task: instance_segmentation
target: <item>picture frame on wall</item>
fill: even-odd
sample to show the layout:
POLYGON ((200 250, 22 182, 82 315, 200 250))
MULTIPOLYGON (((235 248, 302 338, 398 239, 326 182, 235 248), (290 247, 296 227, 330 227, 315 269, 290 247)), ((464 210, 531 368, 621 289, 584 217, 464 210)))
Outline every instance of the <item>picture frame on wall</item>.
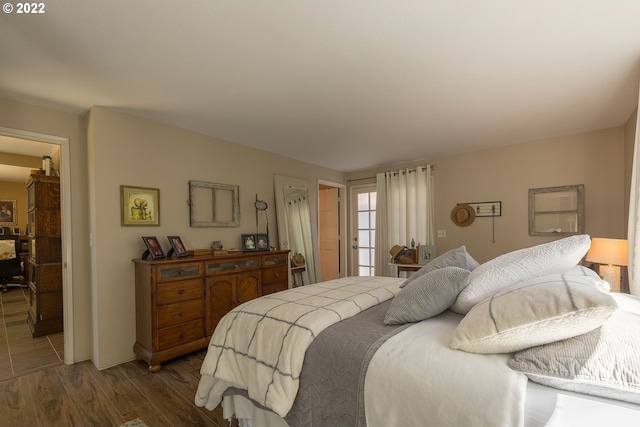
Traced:
POLYGON ((160 226, 159 213, 159 189, 122 185, 120 186, 121 194, 121 226, 160 226))
POLYGON ((165 255, 160 244, 158 240, 155 236, 143 236, 142 239, 144 242, 147 249, 142 255, 142 259, 146 259, 150 256, 153 259, 158 259, 165 258, 165 255))
POLYGON ((17 225, 17 204, 15 200, 0 199, 0 227, 7 226, 12 226, 17 225))
POLYGON ((175 254, 178 258, 188 256, 188 252, 185 247, 180 237, 178 236, 167 236, 171 246, 171 248, 168 252, 167 257, 170 258, 175 254))
POLYGON ((418 248, 418 264, 425 265, 437 257, 437 247, 434 245, 419 245, 418 248))
POLYGON ((242 234, 242 250, 245 252, 257 251, 258 250, 257 245, 257 235, 255 234, 242 234))

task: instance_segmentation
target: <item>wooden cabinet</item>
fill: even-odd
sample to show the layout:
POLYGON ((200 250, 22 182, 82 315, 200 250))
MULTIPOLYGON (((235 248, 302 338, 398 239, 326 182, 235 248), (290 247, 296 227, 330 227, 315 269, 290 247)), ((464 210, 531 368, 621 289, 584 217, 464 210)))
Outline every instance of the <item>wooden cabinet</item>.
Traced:
POLYGON ((164 260, 134 260, 136 278, 136 340, 134 351, 139 359, 148 363, 150 372, 158 372, 162 362, 207 346, 214 329, 222 317, 234 307, 264 294, 286 289, 288 285, 288 274, 287 270, 288 250, 267 253, 253 252, 219 256, 194 256, 164 260))
POLYGON ((62 332, 63 328, 62 267, 61 237, 60 188, 59 177, 40 175, 33 174, 27 181, 27 211, 29 226, 29 232, 27 236, 28 255, 27 264, 29 283, 29 295, 30 307, 27 318, 33 337, 62 332))

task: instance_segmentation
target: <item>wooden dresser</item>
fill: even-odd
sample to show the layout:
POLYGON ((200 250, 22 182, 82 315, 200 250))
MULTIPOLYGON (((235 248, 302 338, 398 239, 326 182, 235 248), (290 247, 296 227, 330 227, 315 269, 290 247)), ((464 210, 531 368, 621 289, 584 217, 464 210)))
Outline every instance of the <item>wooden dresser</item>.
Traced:
POLYGON ((162 362, 199 349, 206 347, 215 328, 222 317, 233 308, 254 298, 288 288, 288 251, 272 251, 268 252, 248 252, 214 256, 191 256, 175 259, 153 260, 135 259, 136 335, 134 350, 138 359, 146 361, 152 373, 160 370, 162 362))
POLYGON ((27 317, 27 322, 34 337, 63 332, 62 262, 61 237, 60 189, 59 177, 33 174, 26 182, 27 192, 27 210, 29 230, 28 238, 28 258, 27 265, 29 281, 29 298, 30 306, 27 317))

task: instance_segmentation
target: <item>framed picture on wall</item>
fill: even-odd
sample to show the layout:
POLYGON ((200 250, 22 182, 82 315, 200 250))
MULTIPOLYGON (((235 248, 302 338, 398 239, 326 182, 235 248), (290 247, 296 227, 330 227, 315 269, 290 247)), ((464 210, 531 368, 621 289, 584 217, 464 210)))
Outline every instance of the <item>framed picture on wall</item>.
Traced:
POLYGON ((160 225, 159 218, 159 189, 121 185, 121 226, 156 226, 160 225))
POLYGON ((17 225, 17 207, 16 200, 12 200, 0 199, 0 227, 17 225))

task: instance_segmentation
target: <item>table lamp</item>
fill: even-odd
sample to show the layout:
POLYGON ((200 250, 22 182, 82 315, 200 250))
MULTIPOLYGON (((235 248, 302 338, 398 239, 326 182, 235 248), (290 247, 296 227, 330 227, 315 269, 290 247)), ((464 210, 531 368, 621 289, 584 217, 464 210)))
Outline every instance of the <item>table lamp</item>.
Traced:
POLYGON ((627 266, 628 262, 628 249, 627 240, 621 239, 593 238, 591 242, 591 246, 589 251, 586 256, 586 261, 592 262, 600 264, 599 271, 603 279, 609 283, 611 287, 611 291, 620 292, 620 281, 621 277, 620 266, 627 266))

